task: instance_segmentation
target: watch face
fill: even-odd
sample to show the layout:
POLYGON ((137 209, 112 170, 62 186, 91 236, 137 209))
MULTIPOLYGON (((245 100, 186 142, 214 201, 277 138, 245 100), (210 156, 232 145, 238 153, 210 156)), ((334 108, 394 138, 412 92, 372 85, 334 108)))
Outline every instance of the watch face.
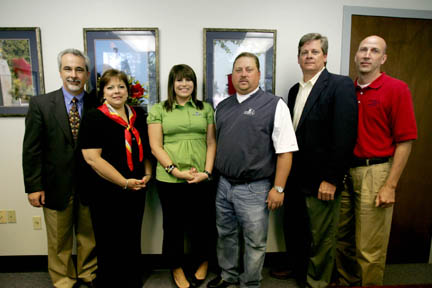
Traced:
POLYGON ((274 186, 274 188, 275 188, 277 192, 282 193, 284 192, 284 188, 283 188, 279 186, 274 186))

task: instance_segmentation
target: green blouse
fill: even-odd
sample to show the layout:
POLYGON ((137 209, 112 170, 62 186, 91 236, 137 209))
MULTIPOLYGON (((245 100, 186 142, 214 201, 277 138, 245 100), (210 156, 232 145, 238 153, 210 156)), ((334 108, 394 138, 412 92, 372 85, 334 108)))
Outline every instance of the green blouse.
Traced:
MULTIPOLYGON (((158 103, 152 107, 147 119, 147 124, 153 124, 158 123, 162 125, 163 137, 163 146, 173 163, 180 170, 188 170, 194 166, 199 171, 204 171, 205 167, 207 148, 207 129, 209 124, 214 124, 214 113, 210 103, 203 102, 204 106, 202 110, 198 109, 191 99, 183 106, 174 104, 172 111, 166 111, 163 107, 164 102, 158 103)), ((177 178, 166 172, 164 167, 158 162, 156 170, 156 179, 163 182, 178 183, 185 182, 185 180, 177 178)))

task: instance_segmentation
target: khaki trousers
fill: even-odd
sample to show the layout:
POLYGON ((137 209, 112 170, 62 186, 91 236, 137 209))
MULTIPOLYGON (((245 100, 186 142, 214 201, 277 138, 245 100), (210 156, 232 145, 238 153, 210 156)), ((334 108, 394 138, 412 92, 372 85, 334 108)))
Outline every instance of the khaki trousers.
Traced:
POLYGON ((391 166, 391 162, 367 166, 363 166, 350 169, 350 177, 347 178, 346 188, 342 193, 337 251, 337 262, 338 280, 340 285, 370 286, 383 285, 384 271, 392 217, 393 207, 387 208, 383 208, 375 207, 375 200, 379 190, 385 182, 388 176, 391 166))
POLYGON ((97 263, 95 249, 95 241, 90 214, 89 207, 81 204, 80 201, 75 201, 72 196, 66 209, 61 211, 54 210, 47 208, 43 208, 47 232, 48 246, 48 270, 54 287, 63 288, 71 288, 79 279, 85 282, 91 282, 96 276, 97 263), (74 233, 76 237, 77 249, 77 264, 75 269, 72 257, 73 237, 74 233))

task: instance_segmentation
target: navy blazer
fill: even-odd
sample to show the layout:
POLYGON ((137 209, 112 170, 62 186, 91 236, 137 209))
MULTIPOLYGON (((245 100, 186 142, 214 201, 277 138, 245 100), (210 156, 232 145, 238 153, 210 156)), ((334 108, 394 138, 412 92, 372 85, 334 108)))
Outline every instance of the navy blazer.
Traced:
MULTIPOLYGON (((348 170, 357 135, 358 108, 354 84, 350 77, 333 74, 324 69, 313 87, 307 100, 296 130, 296 134, 299 151, 294 152, 292 168, 288 181, 295 181, 304 194, 317 195, 320 183, 324 180, 340 188, 345 174, 348 170)), ((299 82, 290 89, 288 96, 288 106, 292 116, 294 111, 294 107, 299 88, 299 82)))
MULTIPOLYGON (((66 208, 70 197, 73 192, 77 193, 82 191, 81 187, 85 187, 86 166, 82 154, 73 139, 69 123, 69 119, 64 100, 62 89, 49 93, 31 98, 28 111, 25 122, 26 127, 23 144, 23 156, 22 161, 25 189, 26 194, 39 191, 45 191, 45 207, 57 210, 62 210, 66 208)), ((95 96, 90 96, 87 92, 84 96, 83 116, 90 109, 97 106, 97 101, 95 96)))

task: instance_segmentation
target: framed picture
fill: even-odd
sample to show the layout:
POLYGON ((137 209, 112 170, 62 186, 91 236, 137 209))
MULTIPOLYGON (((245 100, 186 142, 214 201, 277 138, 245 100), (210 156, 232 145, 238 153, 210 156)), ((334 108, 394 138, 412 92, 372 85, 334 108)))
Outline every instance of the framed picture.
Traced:
POLYGON ((203 61, 204 65, 204 97, 206 101, 212 104, 214 109, 219 102, 235 92, 231 82, 232 66, 236 56, 243 52, 248 52, 256 54, 259 58, 261 75, 260 86, 263 90, 274 93, 275 87, 276 42, 276 30, 246 29, 232 29, 204 28, 204 57, 203 61))
POLYGON ((6 117, 15 116, 25 116, 28 110, 28 106, 30 98, 36 95, 45 93, 44 86, 40 28, 36 27, 22 28, 11 28, 0 28, 0 116, 6 117))
POLYGON ((88 91, 96 89, 98 80, 106 70, 112 68, 120 70, 124 72, 129 76, 132 92, 128 99, 128 103, 134 106, 139 106, 146 109, 159 101, 159 37, 158 28, 84 28, 84 49, 91 61, 90 73, 91 73, 87 87, 88 91))

